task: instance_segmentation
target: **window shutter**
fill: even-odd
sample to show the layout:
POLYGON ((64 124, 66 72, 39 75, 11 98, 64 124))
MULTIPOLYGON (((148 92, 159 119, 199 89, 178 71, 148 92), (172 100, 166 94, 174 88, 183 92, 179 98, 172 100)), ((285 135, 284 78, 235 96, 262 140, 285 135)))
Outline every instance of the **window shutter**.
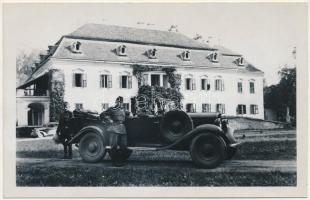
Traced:
POLYGON ((73 73, 72 76, 72 87, 75 87, 75 73, 73 73))
POLYGON ((87 87, 87 74, 83 74, 82 77, 83 77, 82 80, 83 80, 82 85, 83 87, 87 87))
POLYGON ((196 82, 194 78, 192 80, 192 90, 196 90, 196 82))
POLYGON ((122 75, 120 75, 119 78, 119 85, 121 89, 122 87, 122 75))
POLYGON ((112 88, 112 75, 108 75, 107 78, 108 76, 108 88, 112 88))
POLYGON ((148 74, 144 74, 143 77, 143 85, 148 85, 148 74))
POLYGON ((222 84, 222 91, 226 90, 225 89, 224 80, 221 80, 222 84))
POLYGON ((132 88, 132 76, 128 76, 128 87, 129 89, 132 88))
POLYGON ((99 87, 102 88, 103 86, 103 75, 100 75, 99 78, 99 87))

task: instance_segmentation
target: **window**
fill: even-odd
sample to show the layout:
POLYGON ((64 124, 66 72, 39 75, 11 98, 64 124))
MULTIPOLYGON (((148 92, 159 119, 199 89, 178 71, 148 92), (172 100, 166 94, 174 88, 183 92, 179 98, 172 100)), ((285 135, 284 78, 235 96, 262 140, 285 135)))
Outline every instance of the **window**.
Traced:
POLYGON ((242 82, 238 82, 238 93, 242 93, 242 82))
POLYGON ((184 51, 182 54, 183 61, 184 60, 190 60, 190 52, 188 51, 184 51))
POLYGON ((214 52, 210 54, 209 57, 212 62, 218 62, 218 52, 214 52))
POLYGON ((211 112, 211 104, 202 104, 202 112, 211 112))
POLYGON ((81 103, 76 103, 75 105, 75 109, 78 110, 82 110, 83 108, 83 104, 81 103))
POLYGON ((250 82, 249 85, 250 83, 250 93, 253 94, 255 93, 255 87, 254 82, 250 82))
POLYGON ((148 52, 148 57, 153 59, 156 58, 156 54, 157 50, 154 48, 155 49, 150 49, 148 52))
POLYGON ((117 51, 119 56, 126 56, 127 54, 126 49, 128 48, 124 45, 122 45, 118 47, 117 51))
POLYGON ((244 64, 244 58, 243 57, 239 57, 237 60, 237 64, 240 66, 243 66, 244 64))
POLYGON ((152 74, 151 77, 151 86, 160 86, 160 75, 152 74))
POLYGON ((195 90, 196 88, 195 79, 191 78, 186 78, 185 81, 185 89, 188 90, 195 90))
POLYGON ((109 104, 107 103, 102 103, 102 111, 104 111, 108 109, 109 108, 109 104))
POLYGON ((201 79, 201 90, 210 90, 210 83, 208 79, 201 79))
POLYGON ((196 105, 192 103, 188 103, 190 104, 186 104, 186 112, 188 112, 192 113, 196 112, 196 105))
POLYGON ((225 112, 225 104, 216 104, 216 112, 218 112, 224 114, 225 112))
POLYGON ((123 103, 123 108, 127 111, 129 111, 129 107, 130 107, 129 103, 123 103))
POLYGON ((87 83, 86 74, 78 73, 74 73, 73 76, 73 86, 76 87, 87 87, 87 83))
POLYGON ((112 88, 112 75, 107 75, 103 74, 101 75, 100 76, 100 87, 105 88, 112 88))
POLYGON ((80 50, 81 44, 78 40, 77 42, 74 42, 71 47, 71 51, 74 53, 80 53, 80 50))
POLYGON ((250 114, 258 114, 258 105, 252 105, 254 104, 250 105, 250 114))
POLYGON ((239 104, 237 107, 237 114, 242 114, 240 115, 245 114, 246 114, 246 105, 239 104))
POLYGON ((224 91, 224 81, 221 79, 216 79, 215 82, 215 90, 218 91, 224 91))
POLYGON ((127 75, 124 75, 120 76, 120 88, 128 88, 128 89, 132 88, 132 77, 127 75))

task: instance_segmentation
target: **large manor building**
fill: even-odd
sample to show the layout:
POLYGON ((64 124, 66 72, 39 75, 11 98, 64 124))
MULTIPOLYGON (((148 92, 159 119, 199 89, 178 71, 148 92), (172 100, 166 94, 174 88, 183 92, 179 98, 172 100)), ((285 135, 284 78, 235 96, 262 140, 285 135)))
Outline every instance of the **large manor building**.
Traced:
MULTIPOLYGON (((114 104, 116 97, 122 96, 128 110, 131 110, 130 99, 138 93, 138 82, 133 73, 133 65, 169 67, 174 67, 181 78, 180 92, 185 96, 182 101, 183 109, 187 112, 220 112, 230 116, 242 116, 263 119, 264 115, 263 92, 263 77, 264 73, 246 61, 243 56, 220 46, 209 46, 208 44, 199 42, 177 32, 173 32, 94 24, 86 24, 70 34, 64 36, 54 45, 50 46, 46 55, 40 55, 41 59, 31 77, 22 85, 17 88, 17 126, 42 125, 50 122, 50 87, 57 78, 48 74, 52 70, 59 70, 63 73, 64 89, 64 101, 68 101, 71 109, 80 108, 92 110, 99 112, 114 104)), ((160 70, 143 72, 143 84, 154 86, 170 87, 166 73, 160 70)))

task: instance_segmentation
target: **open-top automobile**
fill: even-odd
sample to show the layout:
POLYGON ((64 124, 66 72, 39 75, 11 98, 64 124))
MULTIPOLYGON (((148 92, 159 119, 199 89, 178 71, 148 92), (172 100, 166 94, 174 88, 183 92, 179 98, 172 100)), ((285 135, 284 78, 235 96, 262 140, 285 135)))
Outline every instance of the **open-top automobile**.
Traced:
MULTIPOLYGON (((229 127, 227 119, 225 119, 218 113, 186 113, 180 110, 172 110, 163 115, 137 116, 127 116, 125 122, 127 136, 128 150, 122 152, 121 159, 125 160, 129 158, 133 150, 149 150, 153 151, 160 150, 168 150, 189 151, 192 159, 195 165, 202 168, 214 168, 220 165, 226 159, 231 159, 236 152, 237 148, 241 143, 237 142, 234 137, 232 128, 229 127)), ((78 144, 80 156, 82 157, 83 161, 92 163, 101 161, 105 156, 107 152, 112 159, 114 155, 110 151, 109 141, 110 133, 107 131, 108 123, 97 114, 79 111, 74 111, 74 116, 70 122, 69 126, 72 131, 73 137, 69 142, 73 144, 78 144)))

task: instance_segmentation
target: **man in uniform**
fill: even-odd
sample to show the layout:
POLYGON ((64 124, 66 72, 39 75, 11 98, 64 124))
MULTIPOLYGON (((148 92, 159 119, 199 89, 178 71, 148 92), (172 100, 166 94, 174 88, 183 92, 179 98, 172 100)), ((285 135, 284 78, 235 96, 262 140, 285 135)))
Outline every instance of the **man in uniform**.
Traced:
POLYGON ((68 144, 71 138, 71 135, 69 127, 69 123, 72 117, 72 112, 69 111, 69 106, 68 102, 64 102, 64 109, 62 113, 60 114, 59 123, 56 132, 60 140, 64 147, 64 159, 72 159, 72 144, 68 144))
POLYGON ((109 108, 100 115, 100 118, 105 118, 109 117, 111 121, 109 122, 111 122, 108 127, 107 130, 110 134, 110 144, 111 146, 110 155, 113 154, 113 156, 111 156, 114 165, 116 166, 120 166, 124 165, 124 161, 121 154, 127 150, 127 134, 126 129, 124 123, 126 114, 124 109, 123 106, 123 98, 118 96, 115 102, 115 106, 109 108))

